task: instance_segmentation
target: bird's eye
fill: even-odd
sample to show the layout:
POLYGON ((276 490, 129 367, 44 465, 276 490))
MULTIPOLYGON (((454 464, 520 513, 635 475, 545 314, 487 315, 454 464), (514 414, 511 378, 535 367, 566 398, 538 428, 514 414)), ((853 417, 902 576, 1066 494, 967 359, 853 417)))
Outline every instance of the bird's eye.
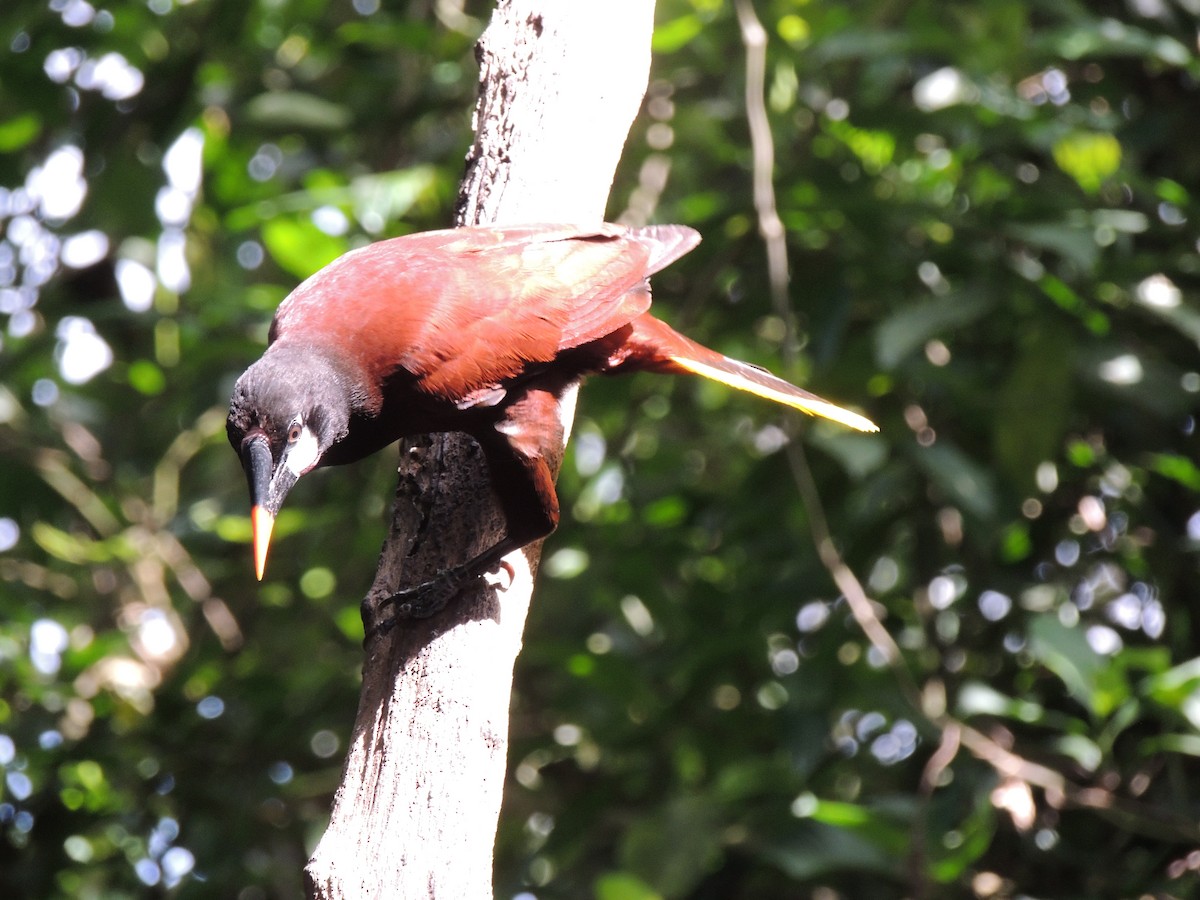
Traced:
POLYGON ((289 428, 287 437, 289 444, 294 443, 299 440, 303 432, 303 429, 300 423, 293 423, 289 428))

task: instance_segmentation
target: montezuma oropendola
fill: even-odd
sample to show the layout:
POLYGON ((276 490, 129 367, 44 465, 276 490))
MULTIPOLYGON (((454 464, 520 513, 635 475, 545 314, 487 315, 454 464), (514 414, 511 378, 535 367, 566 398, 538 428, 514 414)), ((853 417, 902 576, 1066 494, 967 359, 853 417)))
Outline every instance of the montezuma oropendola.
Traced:
POLYGON ((298 286, 275 312, 266 353, 237 380, 227 423, 229 440, 241 457, 250 486, 256 575, 262 579, 274 517, 296 480, 316 466, 354 462, 407 435, 454 430, 472 435, 484 451, 492 487, 506 517, 507 534, 496 547, 443 573, 435 598, 410 597, 404 608, 410 616, 435 613, 464 581, 494 568, 505 554, 551 533, 560 519, 554 481, 544 456, 562 448, 559 400, 566 389, 587 374, 643 371, 696 374, 862 431, 877 431, 875 424, 751 365, 731 359, 686 338, 650 314, 649 277, 691 250, 701 238, 693 229, 674 225, 633 228, 604 224, 591 229, 571 226, 470 227, 421 233, 375 243, 343 255, 298 286))

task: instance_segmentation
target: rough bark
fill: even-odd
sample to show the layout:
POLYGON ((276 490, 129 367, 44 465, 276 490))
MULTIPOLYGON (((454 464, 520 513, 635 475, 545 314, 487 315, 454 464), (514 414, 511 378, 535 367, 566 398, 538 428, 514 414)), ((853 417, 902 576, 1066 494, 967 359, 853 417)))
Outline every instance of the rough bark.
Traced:
MULTIPOLYGON (((496 580, 467 590, 438 616, 405 624, 367 643, 362 694, 345 768, 328 827, 305 871, 311 898, 487 898, 492 896, 492 854, 504 783, 511 684, 541 546, 510 555, 496 580)), ((458 205, 457 224, 601 221, 616 165, 647 85, 654 0, 502 0, 478 48, 480 86, 475 133, 458 205)), ((423 580, 495 543, 504 525, 489 492, 486 469, 478 448, 464 436, 441 434, 402 446, 393 522, 366 605, 423 580)))

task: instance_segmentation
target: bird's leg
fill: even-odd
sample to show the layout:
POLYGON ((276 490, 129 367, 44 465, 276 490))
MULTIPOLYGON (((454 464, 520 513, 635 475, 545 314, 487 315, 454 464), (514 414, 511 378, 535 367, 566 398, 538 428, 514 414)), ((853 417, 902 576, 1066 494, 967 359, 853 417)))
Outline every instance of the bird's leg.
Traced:
POLYGON ((368 635, 388 632, 400 619, 427 618, 442 610, 468 583, 499 566, 508 554, 548 535, 556 528, 559 520, 559 506, 554 484, 554 474, 547 460, 547 452, 556 462, 561 457, 563 428, 559 415, 558 393, 547 390, 529 390, 507 407, 495 427, 477 435, 487 461, 490 484, 506 520, 506 535, 495 545, 465 562, 441 571, 432 579, 404 589, 373 604, 374 610, 368 615, 364 603, 364 619, 376 619, 374 628, 368 627, 368 635), (386 607, 392 608, 386 618, 379 617, 386 607))

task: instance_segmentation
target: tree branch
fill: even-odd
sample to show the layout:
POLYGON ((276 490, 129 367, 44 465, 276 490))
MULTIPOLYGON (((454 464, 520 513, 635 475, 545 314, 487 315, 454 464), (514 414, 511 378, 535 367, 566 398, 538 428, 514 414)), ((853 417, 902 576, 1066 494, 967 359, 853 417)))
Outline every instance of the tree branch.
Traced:
MULTIPOLYGON (((491 897, 492 855, 504 781, 512 671, 520 645, 541 546, 534 546, 505 559, 513 575, 500 585, 469 588, 439 616, 405 623, 368 642, 362 694, 350 748, 328 828, 306 870, 310 897, 491 897)), ((478 46, 481 89, 475 116, 476 140, 470 152, 457 211, 457 224, 535 222, 601 222, 615 168, 648 80, 653 0, 577 0, 567 3, 502 1, 478 46)), ((461 435, 436 435, 404 446, 393 523, 366 606, 431 576, 495 543, 505 526, 490 493, 487 472, 477 445, 461 435)))

